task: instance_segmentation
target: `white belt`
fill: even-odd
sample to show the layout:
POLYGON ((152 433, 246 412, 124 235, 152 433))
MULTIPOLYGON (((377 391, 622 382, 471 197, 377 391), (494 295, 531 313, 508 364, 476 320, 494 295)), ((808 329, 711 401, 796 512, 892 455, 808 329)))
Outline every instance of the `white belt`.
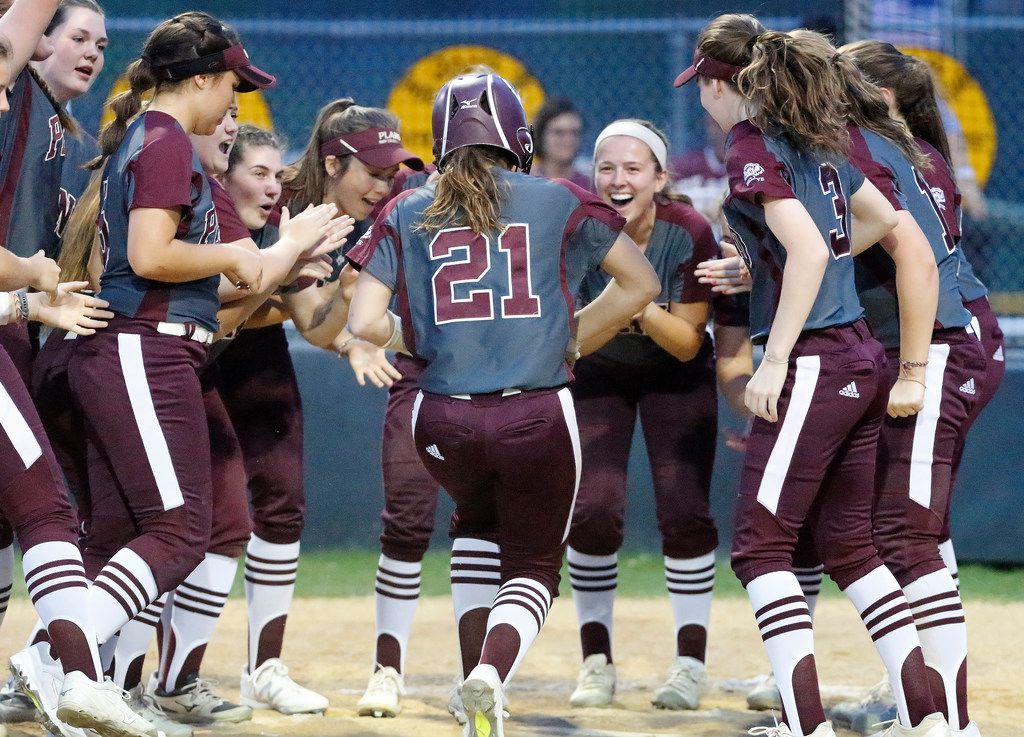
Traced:
MULTIPOLYGON (((522 390, 518 389, 509 388, 502 390, 501 394, 502 398, 519 394, 522 390)), ((458 394, 456 395, 449 395, 453 398, 464 400, 471 400, 473 395, 467 394, 458 394)))
POLYGON ((185 337, 205 345, 210 345, 213 341, 214 333, 206 328, 190 323, 159 322, 156 329, 158 333, 169 335, 185 337))

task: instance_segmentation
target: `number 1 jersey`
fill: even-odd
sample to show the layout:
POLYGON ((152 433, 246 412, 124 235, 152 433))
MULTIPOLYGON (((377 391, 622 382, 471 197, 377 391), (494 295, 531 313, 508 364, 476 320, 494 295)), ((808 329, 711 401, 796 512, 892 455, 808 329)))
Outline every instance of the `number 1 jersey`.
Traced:
POLYGON ((373 226, 347 256, 356 268, 363 268, 396 293, 407 347, 427 363, 419 383, 424 390, 441 394, 483 394, 509 389, 538 389, 565 385, 573 377, 564 357, 573 324, 575 295, 585 274, 598 267, 622 230, 625 220, 590 193, 564 180, 554 181, 497 168, 493 168, 503 194, 499 217, 503 230, 480 235, 458 223, 435 232, 419 228, 423 212, 434 201, 434 183, 400 194, 381 212, 373 226))

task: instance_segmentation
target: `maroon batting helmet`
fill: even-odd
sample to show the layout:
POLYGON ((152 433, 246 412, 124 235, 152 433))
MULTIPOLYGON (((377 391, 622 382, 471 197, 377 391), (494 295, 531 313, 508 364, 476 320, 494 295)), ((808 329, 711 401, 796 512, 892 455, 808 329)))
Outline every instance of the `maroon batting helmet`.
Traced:
POLYGON ((443 170, 445 161, 454 150, 467 146, 478 145, 494 147, 509 155, 511 162, 524 172, 529 173, 533 155, 532 133, 519 95, 507 81, 498 75, 481 73, 456 77, 444 85, 436 96, 432 112, 433 152, 438 169, 443 170))

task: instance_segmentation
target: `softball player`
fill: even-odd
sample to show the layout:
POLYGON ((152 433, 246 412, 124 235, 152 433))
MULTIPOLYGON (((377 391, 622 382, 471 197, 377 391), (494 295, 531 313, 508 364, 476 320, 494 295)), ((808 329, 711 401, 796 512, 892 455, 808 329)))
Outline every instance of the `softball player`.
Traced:
MULTIPOLYGON (((925 668, 909 608, 896 581, 882 563, 871 541, 871 490, 878 433, 890 386, 879 376, 887 363, 881 345, 871 337, 856 291, 851 254, 862 241, 877 242, 897 223, 895 213, 882 197, 845 158, 848 136, 838 100, 841 92, 830 54, 800 38, 766 30, 751 16, 724 15, 712 22, 699 35, 693 65, 677 77, 677 87, 699 76, 701 104, 729 134, 727 157, 731 191, 724 210, 753 280, 751 308, 752 339, 765 345, 765 357, 746 388, 747 405, 755 415, 742 478, 732 556, 733 567, 746 589, 781 692, 785 724, 776 727, 780 734, 825 736, 835 734, 820 705, 809 610, 793 570, 793 552, 801 525, 810 523, 826 569, 858 609, 888 670, 908 706, 894 732, 939 735, 947 728, 925 684, 925 668), (851 214, 862 225, 851 233, 851 214)), ((900 395, 890 411, 913 411, 913 398, 900 395)))
POLYGON ((650 266, 621 230, 624 221, 613 210, 575 186, 523 175, 529 170, 532 142, 519 95, 497 75, 479 74, 452 79, 438 92, 433 113, 434 151, 441 178, 392 202, 348 258, 362 269, 349 318, 353 334, 384 347, 405 347, 425 361, 412 421, 417 450, 429 473, 456 499, 455 530, 499 542, 501 549, 501 584, 491 609, 481 659, 460 689, 470 735, 503 735, 504 689, 540 629, 557 588, 561 560, 580 473, 579 444, 571 396, 565 386, 572 377, 565 353, 572 340, 573 294, 584 272, 600 264, 616 279, 601 297, 579 313, 579 339, 584 346, 602 332, 622 325, 657 293, 657 280, 650 266), (386 310, 393 295, 398 294, 401 321, 386 310), (535 512, 542 498, 548 516, 539 519, 535 512), (521 474, 523 466, 538 469, 542 476, 521 474), (561 242, 562 248, 538 248, 535 244, 561 242), (505 267, 487 269, 495 260, 505 267))
MULTIPOLYGON (((668 183, 668 148, 666 138, 647 121, 617 120, 600 132, 594 150, 594 185, 599 196, 626 219, 625 231, 641 249, 659 276, 662 292, 633 319, 632 325, 576 365, 572 390, 582 442, 583 468, 567 554, 580 631, 584 662, 571 703, 575 706, 609 706, 616 686, 611 651, 612 612, 617 582, 617 553, 623 539, 627 463, 638 412, 650 459, 668 591, 675 621, 676 657, 665 684, 656 690, 652 703, 663 709, 696 709, 705 675, 704 663, 717 534, 708 504, 717 430, 717 403, 713 348, 705 332, 712 292, 694 273, 696 265, 717 255, 718 246, 708 222, 687 203, 670 201, 663 193, 668 183)), ((583 306, 599 295, 610 278, 597 271, 584 279, 578 302, 583 306)))

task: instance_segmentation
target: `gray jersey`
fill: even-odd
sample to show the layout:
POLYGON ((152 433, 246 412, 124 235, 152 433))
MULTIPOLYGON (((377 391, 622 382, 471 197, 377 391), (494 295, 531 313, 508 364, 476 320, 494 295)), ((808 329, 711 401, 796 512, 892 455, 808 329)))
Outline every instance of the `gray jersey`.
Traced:
POLYGON ((804 326, 805 331, 854 323, 864 314, 855 289, 853 260, 851 256, 849 199, 862 185, 864 177, 847 160, 796 149, 785 138, 766 135, 749 121, 741 121, 731 130, 727 142, 726 164, 730 182, 730 193, 724 205, 724 210, 738 248, 751 272, 753 283, 750 299, 751 338, 757 344, 767 339, 777 309, 787 252, 766 224, 764 206, 765 199, 798 199, 819 229, 830 255, 816 298, 804 326))

